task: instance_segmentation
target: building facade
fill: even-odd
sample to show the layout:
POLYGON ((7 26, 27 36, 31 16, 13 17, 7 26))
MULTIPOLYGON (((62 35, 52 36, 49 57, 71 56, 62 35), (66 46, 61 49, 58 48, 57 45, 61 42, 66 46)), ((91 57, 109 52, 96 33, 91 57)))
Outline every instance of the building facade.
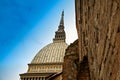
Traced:
POLYGON ((65 50, 67 47, 68 46, 65 40, 66 39, 66 35, 64 29, 64 12, 63 10, 61 17, 60 23, 59 24, 58 29, 55 33, 55 38, 54 38, 52 43, 49 44, 40 50, 36 55, 30 64, 28 64, 28 71, 26 73, 20 74, 20 79, 23 80, 62 80, 62 75, 63 63, 63 59, 65 54, 65 50))

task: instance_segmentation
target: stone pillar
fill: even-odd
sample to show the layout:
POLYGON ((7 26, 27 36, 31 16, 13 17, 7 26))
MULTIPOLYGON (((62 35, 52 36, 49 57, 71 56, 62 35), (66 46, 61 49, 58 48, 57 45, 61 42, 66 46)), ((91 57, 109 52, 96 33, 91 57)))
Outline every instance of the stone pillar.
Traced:
POLYGON ((45 80, 45 77, 43 77, 43 80, 45 80))
POLYGON ((31 79, 32 80, 33 80, 32 76, 31 79))
POLYGON ((40 80, 42 80, 42 77, 40 77, 40 80))
POLYGON ((39 77, 37 77, 37 80, 39 80, 39 77))

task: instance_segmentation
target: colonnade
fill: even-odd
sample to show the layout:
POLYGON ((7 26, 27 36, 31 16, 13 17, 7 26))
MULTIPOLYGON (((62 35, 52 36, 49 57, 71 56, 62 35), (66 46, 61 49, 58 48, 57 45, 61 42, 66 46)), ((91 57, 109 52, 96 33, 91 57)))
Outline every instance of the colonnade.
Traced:
POLYGON ((44 77, 23 77, 25 78, 21 78, 21 80, 46 80, 46 78, 44 77))

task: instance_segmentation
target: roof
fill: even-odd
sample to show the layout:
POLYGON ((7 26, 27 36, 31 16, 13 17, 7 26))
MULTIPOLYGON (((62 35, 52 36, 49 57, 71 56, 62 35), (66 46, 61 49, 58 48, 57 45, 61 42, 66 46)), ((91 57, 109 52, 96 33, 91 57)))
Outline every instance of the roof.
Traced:
POLYGON ((64 42, 60 42, 56 43, 51 43, 49 44, 39 51, 32 61, 31 63, 33 64, 34 62, 34 64, 43 63, 58 63, 63 62, 63 60, 65 53, 65 49, 66 49, 68 45, 64 42))
POLYGON ((25 76, 26 77, 34 76, 35 78, 35 76, 38 77, 42 76, 49 77, 57 73, 24 73, 19 75, 23 77, 25 76))

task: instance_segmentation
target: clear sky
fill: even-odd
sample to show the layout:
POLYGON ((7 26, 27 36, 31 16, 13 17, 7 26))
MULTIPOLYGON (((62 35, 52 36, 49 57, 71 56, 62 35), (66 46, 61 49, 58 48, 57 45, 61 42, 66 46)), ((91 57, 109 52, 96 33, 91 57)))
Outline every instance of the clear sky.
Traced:
POLYGON ((65 29, 67 38, 66 42, 69 44, 73 42, 73 41, 77 39, 77 33, 75 25, 75 11, 74 0, 0 0, 0 80, 19 80, 19 74, 24 73, 26 72, 28 68, 27 64, 31 62, 34 57, 39 50, 46 45, 52 42, 53 37, 54 39, 55 31, 57 31, 61 16, 61 13, 63 9, 64 9, 65 29))

